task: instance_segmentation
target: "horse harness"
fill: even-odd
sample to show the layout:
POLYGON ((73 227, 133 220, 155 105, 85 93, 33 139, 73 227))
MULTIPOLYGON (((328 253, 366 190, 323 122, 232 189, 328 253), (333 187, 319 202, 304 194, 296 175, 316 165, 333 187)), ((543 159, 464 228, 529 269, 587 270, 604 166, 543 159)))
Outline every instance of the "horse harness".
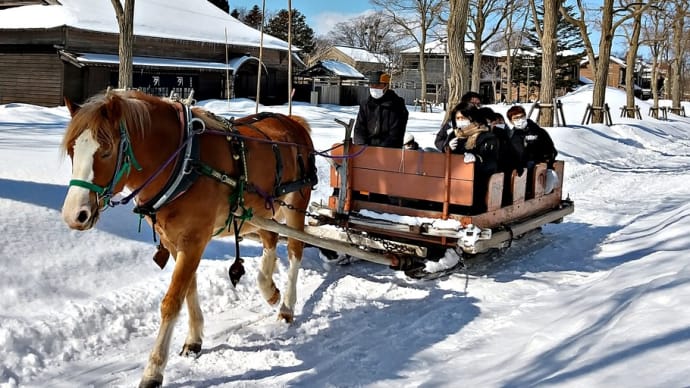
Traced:
MULTIPOLYGON (((302 154, 298 153, 297 160, 300 176, 294 181, 283 183, 283 165, 279 145, 302 146, 298 144, 273 141, 254 124, 262 120, 273 118, 284 120, 283 116, 266 112, 256 115, 251 123, 238 123, 231 119, 226 119, 209 112, 212 118, 223 125, 223 130, 207 129, 203 121, 193 115, 190 105, 175 101, 174 105, 179 115, 182 136, 179 147, 144 183, 127 196, 120 200, 113 200, 113 190, 119 179, 129 174, 132 165, 138 170, 142 170, 133 154, 127 129, 123 121, 120 125, 120 143, 117 164, 110 183, 103 188, 90 182, 78 180, 70 180, 70 185, 79 186, 95 192, 100 197, 105 198, 104 207, 113 207, 119 204, 126 204, 151 182, 171 163, 176 160, 174 169, 163 188, 153 197, 142 204, 137 204, 133 211, 142 217, 147 216, 151 219, 155 242, 156 214, 162 207, 171 202, 187 191, 200 176, 208 176, 234 189, 229 197, 230 211, 224 227, 213 234, 218 235, 233 223, 236 243, 236 261, 230 268, 231 281, 235 285, 244 272, 239 255, 239 231, 243 222, 252 217, 252 210, 244 208, 244 192, 256 193, 264 198, 266 209, 273 209, 275 198, 300 189, 305 186, 314 186, 317 182, 317 178, 314 152, 309 153, 306 166, 302 154), (276 161, 276 170, 275 184, 271 194, 265 192, 248 181, 247 152, 246 139, 271 144, 276 161), (224 135, 229 143, 231 156, 240 166, 241 174, 237 179, 201 161, 200 154, 200 134, 224 135), (259 139, 241 135, 236 127, 241 125, 248 126, 264 137, 259 139), (237 218, 241 218, 241 223, 237 225, 237 218)), ((154 260, 162 269, 167 262, 170 253, 160 242, 154 260)))

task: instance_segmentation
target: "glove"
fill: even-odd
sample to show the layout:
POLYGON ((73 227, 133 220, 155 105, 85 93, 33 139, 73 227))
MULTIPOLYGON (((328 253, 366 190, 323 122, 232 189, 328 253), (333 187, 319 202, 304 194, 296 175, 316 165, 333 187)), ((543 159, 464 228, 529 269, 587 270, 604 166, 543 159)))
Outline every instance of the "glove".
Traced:
POLYGON ((451 139, 448 145, 451 150, 453 150, 457 149, 459 141, 460 140, 456 137, 452 139, 451 139))
POLYGON ((470 153, 465 153, 464 156, 464 162, 467 163, 474 163, 476 159, 474 154, 470 153))

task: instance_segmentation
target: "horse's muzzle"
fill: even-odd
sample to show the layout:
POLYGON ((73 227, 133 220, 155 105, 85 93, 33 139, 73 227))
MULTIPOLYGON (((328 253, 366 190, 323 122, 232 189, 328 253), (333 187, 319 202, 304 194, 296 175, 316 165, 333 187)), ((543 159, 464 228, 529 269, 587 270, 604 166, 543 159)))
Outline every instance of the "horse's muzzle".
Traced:
POLYGON ((74 200, 68 195, 63 206, 62 213, 64 222, 72 229, 79 230, 81 231, 91 229, 97 222, 100 214, 99 205, 92 192, 85 198, 79 198, 82 200, 74 200))

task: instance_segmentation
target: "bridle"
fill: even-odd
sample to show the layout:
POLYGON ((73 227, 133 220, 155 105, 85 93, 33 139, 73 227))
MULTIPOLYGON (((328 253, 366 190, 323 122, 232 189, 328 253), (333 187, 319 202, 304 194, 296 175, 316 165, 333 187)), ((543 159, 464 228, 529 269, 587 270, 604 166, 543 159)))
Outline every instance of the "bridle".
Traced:
POLYGON ((132 150, 131 143, 125 124, 122 120, 120 123, 120 136, 116 167, 110 180, 106 186, 100 186, 88 181, 77 179, 70 179, 69 186, 75 186, 84 188, 96 194, 98 204, 103 199, 103 205, 99 208, 102 210, 105 208, 114 206, 112 199, 115 187, 122 177, 130 173, 132 166, 138 171, 143 170, 137 161, 132 150))

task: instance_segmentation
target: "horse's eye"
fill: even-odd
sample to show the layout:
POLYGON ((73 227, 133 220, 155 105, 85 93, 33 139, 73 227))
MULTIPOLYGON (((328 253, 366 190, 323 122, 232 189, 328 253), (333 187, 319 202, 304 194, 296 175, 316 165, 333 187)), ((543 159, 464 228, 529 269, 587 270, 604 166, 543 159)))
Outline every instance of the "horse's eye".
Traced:
POLYGON ((112 152, 109 148, 108 150, 105 150, 100 153, 100 157, 103 159, 107 159, 111 157, 112 156, 112 152))

